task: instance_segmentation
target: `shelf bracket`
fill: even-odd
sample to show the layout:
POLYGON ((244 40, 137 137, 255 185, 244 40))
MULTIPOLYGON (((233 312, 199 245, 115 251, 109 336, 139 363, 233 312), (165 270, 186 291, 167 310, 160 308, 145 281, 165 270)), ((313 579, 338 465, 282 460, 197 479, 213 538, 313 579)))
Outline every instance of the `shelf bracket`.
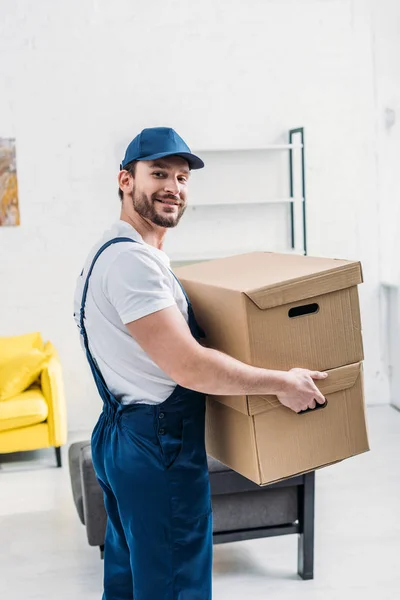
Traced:
MULTIPOLYGON (((301 184, 303 201, 302 214, 303 238, 303 245, 304 255, 307 255, 307 238, 306 215, 306 196, 305 173, 305 144, 304 127, 289 130, 289 145, 292 146, 294 137, 300 135, 301 143, 301 184)), ((294 198, 294 152, 291 146, 289 152, 289 177, 290 197, 294 198)), ((292 249, 295 249, 295 226, 294 201, 290 203, 291 244, 292 249)))

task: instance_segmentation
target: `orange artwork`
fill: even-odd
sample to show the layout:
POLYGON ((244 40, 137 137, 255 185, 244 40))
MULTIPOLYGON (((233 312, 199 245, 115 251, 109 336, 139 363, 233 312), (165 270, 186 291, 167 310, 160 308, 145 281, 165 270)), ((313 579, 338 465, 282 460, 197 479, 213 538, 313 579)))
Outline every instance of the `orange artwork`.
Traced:
POLYGON ((18 199, 18 191, 16 165, 15 139, 0 138, 0 226, 15 226, 20 225, 20 217, 18 199))

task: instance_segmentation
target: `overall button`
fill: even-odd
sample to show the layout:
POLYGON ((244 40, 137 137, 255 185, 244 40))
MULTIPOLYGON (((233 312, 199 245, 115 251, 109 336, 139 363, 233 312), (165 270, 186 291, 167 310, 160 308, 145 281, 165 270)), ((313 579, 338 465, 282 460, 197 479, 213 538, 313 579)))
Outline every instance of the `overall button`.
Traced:
POLYGON ((165 435, 166 431, 165 433, 165 429, 160 429, 159 432, 160 435, 165 435))
POLYGON ((165 416, 165 414, 161 412, 159 415, 159 419, 163 419, 165 416))

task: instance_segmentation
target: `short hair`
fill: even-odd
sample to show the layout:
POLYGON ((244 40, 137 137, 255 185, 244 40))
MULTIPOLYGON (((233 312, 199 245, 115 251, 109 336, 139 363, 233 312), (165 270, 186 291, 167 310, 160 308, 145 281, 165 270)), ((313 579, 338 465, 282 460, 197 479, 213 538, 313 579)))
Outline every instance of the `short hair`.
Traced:
MULTIPOLYGON (((135 175, 135 173, 137 161, 135 160, 127 164, 123 169, 124 170, 126 170, 133 178, 135 175)), ((121 188, 118 189, 118 194, 121 201, 122 202, 124 194, 121 188)))

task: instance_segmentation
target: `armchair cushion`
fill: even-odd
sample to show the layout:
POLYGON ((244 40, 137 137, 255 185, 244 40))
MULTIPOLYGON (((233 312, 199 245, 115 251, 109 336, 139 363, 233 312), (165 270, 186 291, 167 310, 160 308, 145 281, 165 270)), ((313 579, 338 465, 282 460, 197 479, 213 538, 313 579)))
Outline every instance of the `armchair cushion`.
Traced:
POLYGON ((4 337, 0 337, 0 364, 9 360, 18 355, 25 353, 33 348, 37 348, 39 350, 43 350, 44 347, 42 338, 40 332, 30 333, 16 336, 4 337))
POLYGON ((28 388, 37 380, 45 365, 48 359, 48 354, 43 351, 33 347, 32 349, 22 354, 17 355, 7 361, 0 364, 0 400, 3 401, 14 397, 28 388))
POLYGON ((256 491, 218 495, 213 495, 213 524, 214 532, 219 532, 237 530, 246 530, 264 527, 280 526, 294 523, 298 517, 297 488, 293 487, 270 489, 260 489, 256 491))
POLYGON ((232 470, 227 466, 216 459, 210 456, 207 456, 208 467, 209 473, 228 472, 232 470))
POLYGON ((34 387, 6 401, 0 403, 0 431, 5 431, 25 427, 44 422, 48 415, 48 406, 41 391, 38 387, 34 387))

